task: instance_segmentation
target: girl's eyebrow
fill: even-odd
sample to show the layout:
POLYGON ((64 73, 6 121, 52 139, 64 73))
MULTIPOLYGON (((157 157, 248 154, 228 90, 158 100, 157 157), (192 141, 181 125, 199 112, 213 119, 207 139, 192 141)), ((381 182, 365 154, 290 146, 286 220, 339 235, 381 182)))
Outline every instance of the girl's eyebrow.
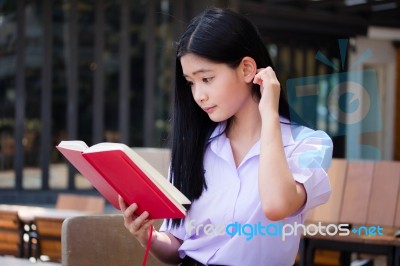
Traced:
MULTIPOLYGON (((192 73, 193 77, 194 76, 199 73, 211 72, 213 70, 207 69, 201 69, 197 70, 193 72, 192 73)), ((184 77, 188 77, 188 75, 184 74, 183 75, 184 77)))

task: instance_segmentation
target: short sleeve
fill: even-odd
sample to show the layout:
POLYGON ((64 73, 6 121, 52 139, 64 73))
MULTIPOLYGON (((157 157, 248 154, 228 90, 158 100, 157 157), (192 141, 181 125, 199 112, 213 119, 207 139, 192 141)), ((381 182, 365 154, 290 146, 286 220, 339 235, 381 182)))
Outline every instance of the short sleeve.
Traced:
POLYGON ((181 240, 183 240, 185 239, 186 231, 184 225, 182 225, 178 227, 173 227, 172 224, 172 219, 168 224, 168 219, 164 219, 164 220, 159 230, 161 232, 168 232, 175 236, 177 238, 181 240))
POLYGON ((328 201, 331 193, 331 188, 327 171, 330 165, 332 158, 333 145, 331 139, 325 132, 317 130, 317 131, 304 127, 298 127, 292 130, 294 146, 290 147, 290 154, 288 154, 288 164, 295 180, 303 185, 307 195, 306 202, 301 209, 297 211, 293 215, 304 213, 311 209, 328 201))

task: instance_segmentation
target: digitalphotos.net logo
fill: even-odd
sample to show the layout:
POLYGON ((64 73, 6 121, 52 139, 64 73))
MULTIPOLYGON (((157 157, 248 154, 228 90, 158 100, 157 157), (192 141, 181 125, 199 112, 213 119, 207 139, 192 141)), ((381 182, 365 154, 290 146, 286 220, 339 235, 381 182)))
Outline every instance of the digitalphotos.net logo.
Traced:
POLYGON ((295 222, 294 224, 285 224, 281 221, 274 223, 263 224, 260 222, 252 224, 247 223, 243 224, 236 222, 225 225, 223 224, 219 224, 215 225, 210 223, 207 224, 199 223, 192 219, 186 225, 186 230, 189 235, 202 236, 206 236, 210 237, 227 235, 233 237, 243 237, 248 241, 252 240, 255 237, 279 237, 284 242, 289 236, 298 236, 302 235, 307 236, 313 236, 318 234, 324 236, 333 236, 337 235, 342 236, 354 235, 363 236, 372 236, 383 235, 383 228, 380 226, 363 226, 355 227, 351 229, 349 224, 330 224, 324 225, 320 222, 316 224, 309 224, 305 225, 300 223, 295 222))
MULTIPOLYGON (((286 83, 288 102, 291 109, 291 120, 302 124, 305 122, 308 126, 315 129, 322 127, 317 123, 322 121, 316 117, 323 117, 329 131, 330 137, 342 136, 346 136, 346 141, 354 145, 354 149, 348 149, 347 158, 351 159, 356 158, 360 155, 351 153, 358 150, 364 159, 380 160, 382 154, 377 147, 360 143, 360 137, 362 133, 379 132, 382 127, 381 115, 380 111, 377 76, 376 70, 371 69, 351 70, 362 65, 365 60, 372 56, 372 51, 369 49, 362 54, 356 61, 349 66, 349 71, 344 72, 348 45, 348 39, 338 39, 341 64, 336 64, 326 57, 322 52, 318 51, 315 58, 330 68, 337 72, 330 74, 289 79, 286 83), (296 116, 297 113, 301 113, 301 117, 296 116)), ((306 151, 303 157, 308 158, 306 151)), ((295 128, 292 133, 296 137, 295 128)), ((330 165, 322 165, 326 168, 330 165)), ((304 162, 308 162, 305 158, 304 162)))

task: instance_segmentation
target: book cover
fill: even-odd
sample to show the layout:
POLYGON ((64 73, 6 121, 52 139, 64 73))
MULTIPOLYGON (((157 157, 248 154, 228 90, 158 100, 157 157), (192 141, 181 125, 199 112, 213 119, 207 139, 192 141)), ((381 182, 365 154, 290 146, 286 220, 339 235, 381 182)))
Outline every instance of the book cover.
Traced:
POLYGON ((87 178, 91 183, 115 208, 119 209, 118 200, 120 194, 128 205, 136 202, 138 205, 137 215, 147 210, 151 219, 174 218, 183 218, 186 214, 186 210, 183 205, 190 204, 189 200, 153 167, 126 145, 118 143, 103 143, 97 144, 89 148, 84 142, 63 141, 56 147, 86 179, 87 178))

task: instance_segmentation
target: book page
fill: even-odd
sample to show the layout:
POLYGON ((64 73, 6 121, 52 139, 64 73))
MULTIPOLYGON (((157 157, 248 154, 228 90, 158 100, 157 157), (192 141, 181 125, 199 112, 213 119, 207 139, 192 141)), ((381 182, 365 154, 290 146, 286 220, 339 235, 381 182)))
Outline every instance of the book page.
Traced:
POLYGON ((65 148, 71 150, 79 151, 83 151, 87 149, 88 149, 88 147, 86 143, 82 141, 78 140, 73 140, 69 141, 61 141, 58 146, 62 148, 65 148))

